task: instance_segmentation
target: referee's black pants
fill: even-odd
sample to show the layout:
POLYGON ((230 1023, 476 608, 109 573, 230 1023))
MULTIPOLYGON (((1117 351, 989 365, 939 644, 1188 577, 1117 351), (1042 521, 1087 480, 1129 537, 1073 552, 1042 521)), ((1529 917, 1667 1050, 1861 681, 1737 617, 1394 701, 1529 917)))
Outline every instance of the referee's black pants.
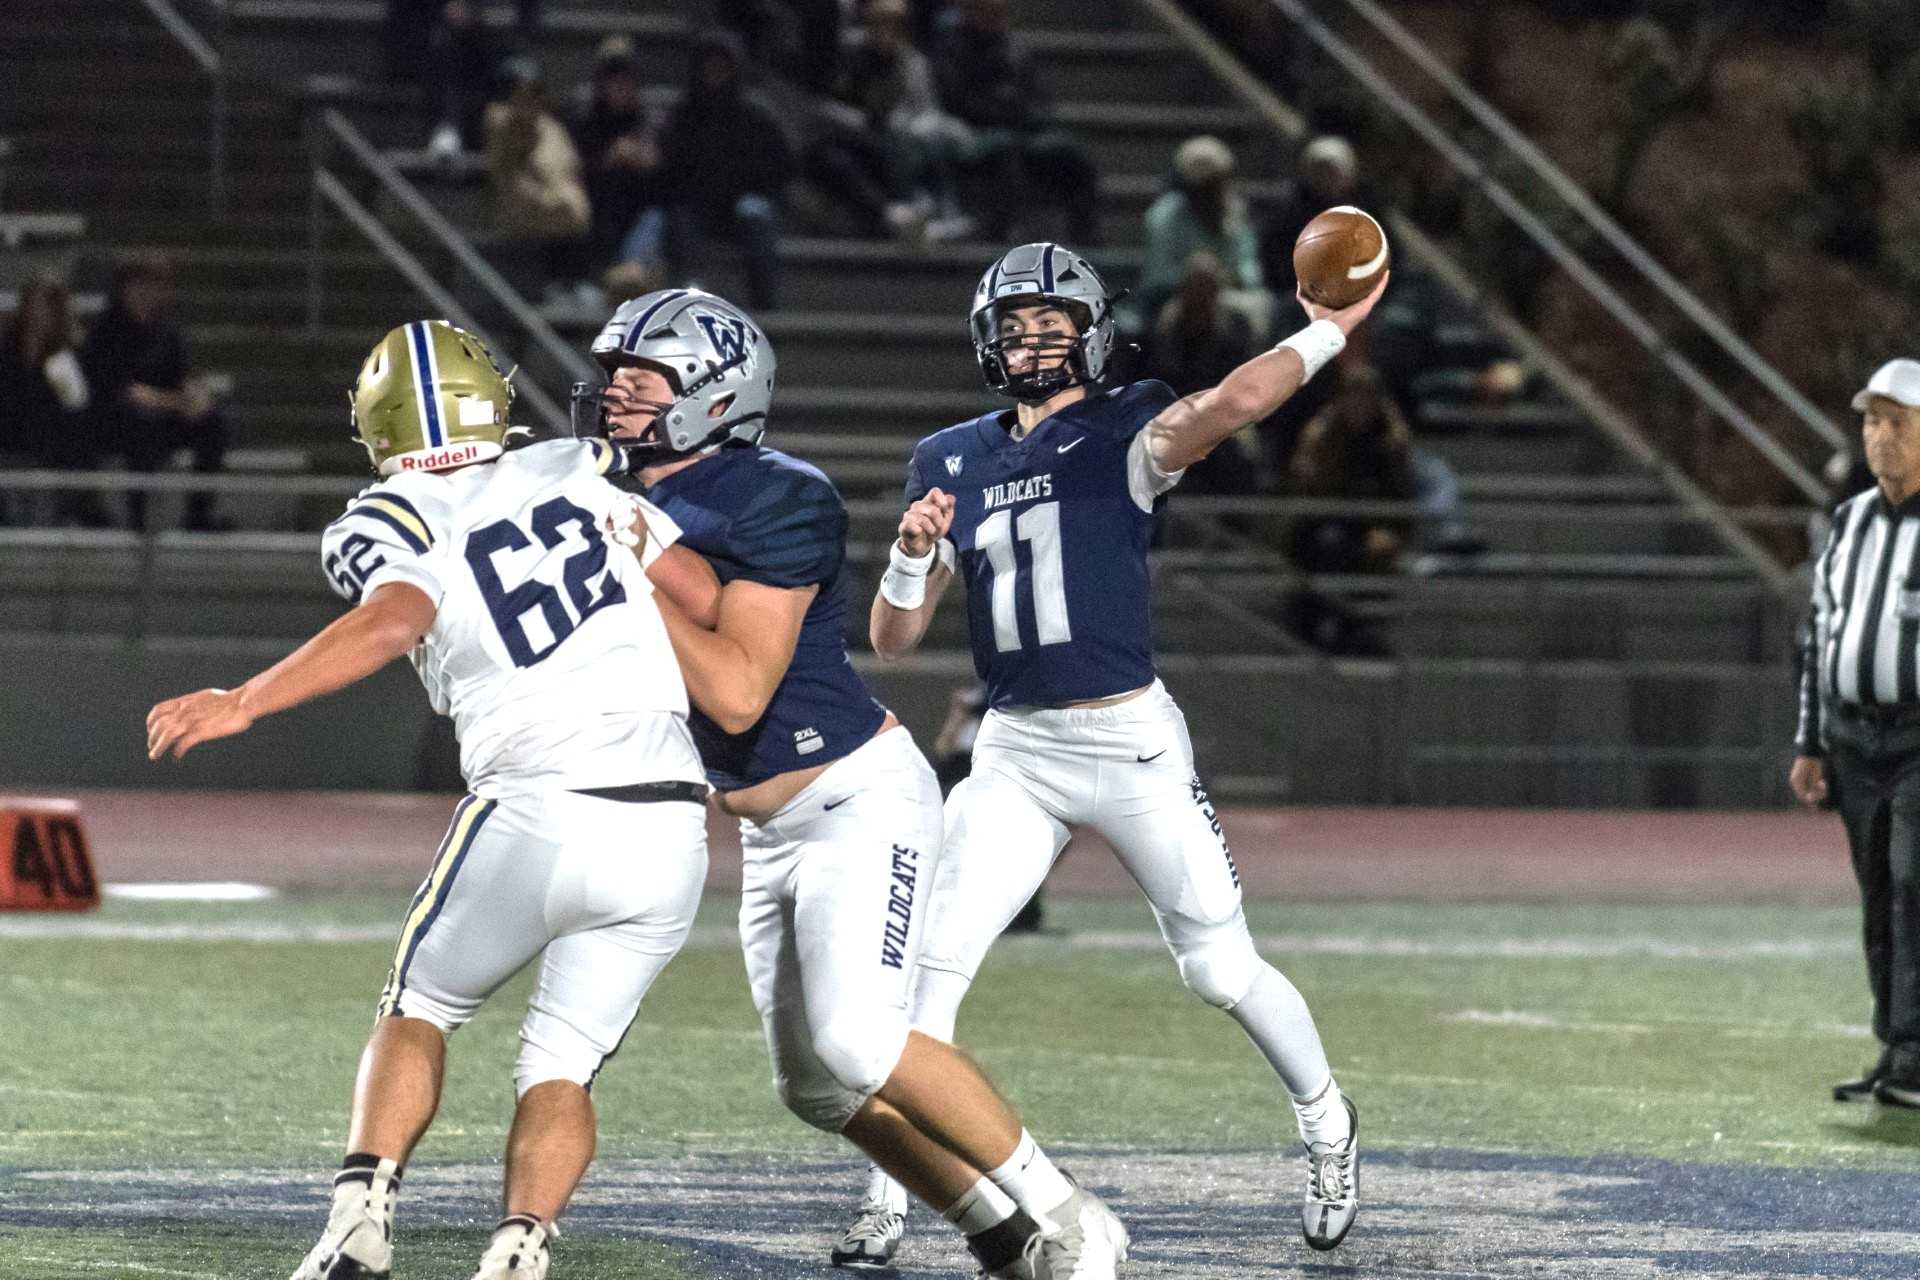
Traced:
POLYGON ((1865 720, 1838 708, 1829 721, 1829 785, 1835 791, 1863 901, 1865 955, 1874 1005, 1873 1032, 1882 1045, 1920 1047, 1920 707, 1885 723, 1865 720))

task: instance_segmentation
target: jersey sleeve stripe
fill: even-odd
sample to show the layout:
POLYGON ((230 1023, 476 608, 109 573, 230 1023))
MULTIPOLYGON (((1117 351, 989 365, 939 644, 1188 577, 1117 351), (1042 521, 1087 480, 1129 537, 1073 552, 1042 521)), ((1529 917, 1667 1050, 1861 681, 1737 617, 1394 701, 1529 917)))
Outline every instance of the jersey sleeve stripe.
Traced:
POLYGON ((384 500, 376 497, 362 500, 349 509, 347 516, 364 516, 379 520, 394 530, 411 550, 417 554, 425 554, 431 548, 431 534, 415 514, 386 504, 384 500))
POLYGON ((618 452, 610 442, 597 438, 586 441, 594 452, 598 474, 604 476, 615 470, 618 452))

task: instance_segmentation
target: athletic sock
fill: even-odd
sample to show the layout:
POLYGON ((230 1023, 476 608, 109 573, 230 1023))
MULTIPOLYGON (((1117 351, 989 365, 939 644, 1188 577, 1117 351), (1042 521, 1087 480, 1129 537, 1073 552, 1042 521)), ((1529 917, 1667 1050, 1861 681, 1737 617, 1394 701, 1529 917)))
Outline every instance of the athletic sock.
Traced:
POLYGON ((1016 1205, 1008 1195, 988 1179, 983 1178, 942 1214, 966 1236, 969 1250, 988 1274, 1010 1266, 1022 1256, 1028 1240, 1042 1229, 1033 1217, 1016 1205))
POLYGON ((389 1234, 402 1173, 396 1162, 368 1153, 350 1153, 343 1159, 341 1170, 334 1177, 331 1217, 354 1210, 361 1204, 369 1204, 380 1217, 389 1234))
POLYGON ((878 1166, 870 1164, 868 1186, 863 1203, 882 1207, 885 1211, 905 1216, 908 1206, 908 1196, 905 1188, 878 1166))
POLYGON ((1013 1155, 999 1167, 988 1172, 987 1177, 1021 1208, 1048 1230, 1054 1229, 1048 1214, 1060 1207, 1073 1193, 1073 1188, 1024 1128, 1013 1155))
POLYGON ((1351 1119, 1342 1100, 1342 1095, 1330 1072, 1319 1089, 1306 1098, 1293 1097, 1293 1105, 1303 1142, 1310 1148, 1317 1144, 1336 1145, 1347 1140, 1351 1133, 1351 1119))
POLYGON ((1324 1048, 1308 1006, 1296 988, 1276 969, 1263 962, 1246 994, 1228 1011, 1279 1076, 1290 1094, 1297 1099, 1315 1096, 1331 1071, 1324 1048))

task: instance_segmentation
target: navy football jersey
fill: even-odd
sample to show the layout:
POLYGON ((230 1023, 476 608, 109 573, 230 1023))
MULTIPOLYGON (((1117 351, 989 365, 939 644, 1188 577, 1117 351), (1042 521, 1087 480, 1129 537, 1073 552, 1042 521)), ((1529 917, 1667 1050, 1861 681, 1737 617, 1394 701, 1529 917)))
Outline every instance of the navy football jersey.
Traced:
POLYGON ((658 482, 643 493, 677 522, 683 532, 680 542, 710 560, 722 586, 739 578, 784 589, 820 585, 803 622, 792 661, 760 721, 744 734, 728 734, 695 707, 689 719, 710 783, 721 791, 746 788, 785 772, 827 763, 858 749, 878 731, 886 713, 851 666, 845 644, 848 589, 845 556, 848 516, 841 497, 820 470, 777 451, 756 446, 726 448, 658 482))
POLYGON ((937 486, 957 499, 949 538, 965 588, 974 663, 993 706, 1050 706, 1110 696, 1145 686, 1154 680, 1147 554, 1156 504, 1179 476, 1157 472, 1133 444, 1141 430, 1176 399, 1164 382, 1144 381, 1093 394, 1051 415, 1022 441, 1011 438, 1012 412, 995 412, 936 433, 915 446, 905 494, 910 504, 937 486))

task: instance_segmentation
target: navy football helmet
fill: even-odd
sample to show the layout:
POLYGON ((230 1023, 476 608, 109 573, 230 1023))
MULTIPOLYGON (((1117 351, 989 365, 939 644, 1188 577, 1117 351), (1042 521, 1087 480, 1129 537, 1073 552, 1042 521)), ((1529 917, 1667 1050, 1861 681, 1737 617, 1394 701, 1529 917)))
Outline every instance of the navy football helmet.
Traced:
POLYGON ((1039 403, 1070 387, 1098 382, 1105 372, 1117 338, 1111 298, 1103 281, 1087 259, 1054 242, 1036 242, 1012 248, 985 272, 975 290, 969 321, 978 363, 988 386, 996 392, 1024 402, 1039 403), (1007 310, 1040 304, 1055 306, 1071 316, 1079 332, 1073 339, 1029 335, 1001 338, 1000 320, 1007 310), (1012 349, 1033 352, 1032 367, 1016 372, 1009 367, 1007 356, 1012 349), (1048 367, 1040 367, 1042 355, 1060 352, 1064 358, 1048 367))
POLYGON ((608 436, 610 411, 632 406, 608 400, 612 375, 622 366, 641 365, 662 373, 674 391, 672 401, 650 406, 658 410, 650 428, 639 440, 620 442, 634 468, 713 451, 730 443, 757 444, 764 434, 774 388, 776 362, 768 337, 745 312, 718 296, 698 289, 658 290, 622 304, 594 339, 590 353, 608 374, 608 384, 575 383, 572 396, 572 423, 575 436, 608 436))

